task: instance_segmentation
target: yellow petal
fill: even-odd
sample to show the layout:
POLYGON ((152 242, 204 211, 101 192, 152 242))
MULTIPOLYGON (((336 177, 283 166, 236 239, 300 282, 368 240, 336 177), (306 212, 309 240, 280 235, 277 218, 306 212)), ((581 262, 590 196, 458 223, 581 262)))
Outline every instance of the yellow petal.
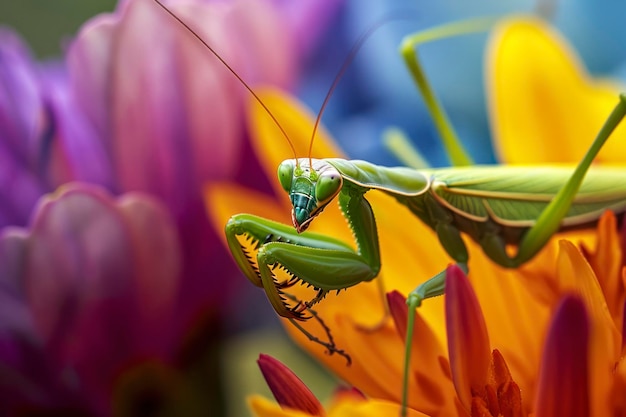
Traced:
POLYGON ((258 395, 255 395, 248 398, 248 404, 253 414, 259 417, 310 417, 310 415, 301 411, 287 408, 284 409, 278 404, 258 395))
MULTIPOLYGON (((239 186, 233 183, 218 183, 214 182, 206 185, 204 189, 204 194, 206 207, 209 218, 216 230, 223 230, 229 218, 235 214, 242 213, 251 213, 271 220, 289 223, 290 219, 289 210, 287 206, 279 204, 276 199, 266 194, 244 187, 239 186)), ((220 237, 225 241, 225 237, 224 233, 219 233, 220 237)))
MULTIPOLYGON (((592 142, 604 122, 617 102, 620 89, 617 84, 591 80, 577 56, 564 39, 546 24, 538 19, 520 17, 507 20, 498 26, 491 37, 487 62, 487 86, 493 136, 502 161, 509 163, 533 163, 578 162, 592 142)), ((626 148, 623 144, 626 137, 626 125, 622 124, 597 157, 597 162, 609 162, 626 163, 626 148)))
POLYGON ((309 155, 309 147, 313 130, 314 118, 311 112, 296 100, 287 94, 273 88, 257 89, 257 94, 278 122, 293 145, 296 155, 291 150, 289 144, 276 123, 256 100, 251 99, 248 117, 248 121, 252 144, 256 154, 261 163, 266 175, 274 184, 277 193, 284 193, 276 178, 276 171, 279 165, 283 160, 296 157, 301 158, 311 157, 320 158, 342 157, 342 153, 321 126, 316 134, 311 155, 309 155))
MULTIPOLYGON (((400 405, 396 402, 392 402, 372 399, 365 401, 360 401, 348 398, 343 399, 334 403, 328 410, 328 417, 395 417, 400 415, 400 405)), ((407 412, 407 416, 412 417, 428 417, 427 415, 408 408, 407 412)))
MULTIPOLYGON (((343 395, 337 395, 333 402, 326 412, 327 417, 396 417, 400 415, 400 404, 382 400, 371 399, 365 400, 343 395)), ((279 405, 260 396, 253 396, 248 399, 249 405, 254 414, 259 417, 309 417, 309 415, 296 410, 288 409, 281 409, 279 405)), ((428 417, 427 415, 408 408, 407 413, 407 417, 428 417)))

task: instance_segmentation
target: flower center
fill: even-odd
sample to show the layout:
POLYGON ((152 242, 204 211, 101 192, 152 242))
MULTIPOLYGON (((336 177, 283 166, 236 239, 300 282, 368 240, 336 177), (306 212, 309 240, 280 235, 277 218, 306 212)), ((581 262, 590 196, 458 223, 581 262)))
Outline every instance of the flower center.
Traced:
POLYGON ((471 417, 524 417, 522 403, 521 392, 518 386, 512 378, 504 359, 497 349, 492 352, 492 357, 489 381, 481 390, 472 390, 471 417))

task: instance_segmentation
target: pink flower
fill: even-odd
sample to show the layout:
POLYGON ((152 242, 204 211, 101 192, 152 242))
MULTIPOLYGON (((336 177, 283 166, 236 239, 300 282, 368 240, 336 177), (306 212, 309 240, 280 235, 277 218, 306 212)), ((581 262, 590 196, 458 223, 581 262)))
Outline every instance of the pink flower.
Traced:
POLYGON ((66 406, 91 408, 107 411, 114 381, 132 362, 149 358, 166 360, 171 347, 172 313, 176 305, 175 297, 180 269, 180 255, 176 230, 166 210, 154 198, 136 193, 128 194, 116 199, 101 189, 90 185, 68 184, 56 193, 41 200, 29 228, 6 227, 0 236, 0 291, 2 319, 0 326, 0 353, 4 377, 0 391, 0 410, 28 402, 31 406, 59 407, 66 406))
MULTIPOLYGON (((184 282, 179 295, 183 320, 197 314, 205 305, 227 300, 232 284, 224 278, 232 266, 215 261, 226 255, 207 220, 201 193, 202 186, 206 181, 233 178, 242 162, 244 132, 243 113, 249 94, 235 77, 194 37, 152 0, 135 0, 120 5, 114 14, 99 16, 84 26, 68 53, 68 64, 75 94, 108 154, 115 177, 114 192, 141 190, 159 197, 171 211, 179 228, 185 261, 184 282)), ((209 2, 196 0, 191 2, 170 1, 167 6, 217 50, 228 63, 250 84, 261 82, 287 87, 293 81, 295 60, 285 24, 267 1, 238 0, 230 2, 209 2)))
MULTIPOLYGON (((197 367, 218 359, 207 353, 207 343, 217 344, 220 315, 230 314, 233 289, 243 284, 207 219, 202 189, 206 182, 237 178, 251 184, 245 173, 255 171, 256 164, 247 147, 244 117, 250 93, 190 33, 152 0, 121 1, 114 13, 99 16, 87 23, 70 46, 64 63, 44 67, 33 62, 16 35, 0 31, 0 86, 9 93, 0 97, 0 359, 0 412, 72 412, 104 415, 124 409, 131 415, 146 395, 165 402, 162 408, 193 404, 196 409, 212 411, 217 394, 196 396, 197 385, 204 387, 219 383, 219 376, 197 367)), ((297 65, 305 56, 297 42, 312 42, 316 35, 307 31, 307 24, 322 32, 323 10, 334 10, 341 0, 301 2, 300 6, 287 6, 273 0, 169 0, 166 5, 211 44, 250 85, 262 83, 288 88, 295 82, 297 65), (298 15, 300 24, 288 23, 286 16, 298 15), (318 10, 310 17, 302 10, 318 10)), ((251 185, 262 189, 255 176, 251 185)))

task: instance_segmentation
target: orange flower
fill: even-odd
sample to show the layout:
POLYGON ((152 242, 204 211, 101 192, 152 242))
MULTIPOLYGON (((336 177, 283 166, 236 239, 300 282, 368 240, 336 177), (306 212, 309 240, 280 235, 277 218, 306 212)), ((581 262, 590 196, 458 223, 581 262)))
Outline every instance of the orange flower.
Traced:
MULTIPOLYGON (((448 295, 428 301, 418 309, 411 347, 409 408, 431 416, 534 416, 565 415, 575 408, 575 415, 626 415, 626 371, 623 336, 626 275, 622 268, 622 253, 615 215, 608 213, 599 221, 598 229, 565 233, 552 240, 533 260, 517 270, 507 270, 491 263, 473 241, 466 241, 470 255, 468 282, 459 270, 448 269, 448 295), (577 346, 569 349, 565 341, 577 346)), ((490 101, 494 130, 505 161, 535 163, 548 159, 573 162, 584 152, 617 99, 617 89, 606 95, 605 85, 589 84, 566 45, 540 21, 512 18, 495 31, 490 50, 490 101), (521 150, 529 144, 527 136, 538 139, 531 152, 521 150), (528 75, 521 69, 526 63, 532 66, 528 75), (596 125, 590 134, 586 124, 596 125), (527 132, 521 142, 519 132, 527 132)), ((366 195, 376 212, 383 267, 378 279, 326 298, 314 308, 332 332, 336 345, 351 355, 351 366, 339 355, 327 355, 323 347, 310 342, 305 335, 286 322, 286 328, 295 340, 345 381, 355 386, 369 398, 399 403, 402 386, 406 309, 403 299, 408 292, 451 262, 432 232, 393 199, 372 191, 366 195), (377 282, 394 291, 388 296, 392 319, 387 318, 377 282)), ((289 204, 276 180, 278 199, 252 193, 233 184, 213 184, 206 192, 220 195, 219 204, 208 207, 213 219, 221 227, 232 213, 251 212, 289 224, 289 204)), ((263 91, 261 96, 287 131, 300 157, 305 157, 312 123, 291 100, 274 91, 263 91)), ((256 151, 268 176, 272 176, 281 160, 290 157, 272 121, 256 106, 251 113, 256 151)), ((327 209, 310 229, 351 242, 352 238, 339 211, 327 209)), ((324 132, 317 136, 312 157, 333 157, 340 156, 324 132)), ((626 161, 622 144, 613 137, 610 152, 603 152, 602 161, 626 161)), ((303 324, 307 331, 322 339, 328 337, 318 323, 312 320, 303 324)))
MULTIPOLYGON (((399 416, 400 408, 397 403, 381 400, 366 399, 357 389, 338 389, 333 397, 332 401, 328 408, 324 409, 320 403, 306 386, 292 371, 279 361, 267 355, 261 355, 258 361, 259 366, 278 403, 278 405, 258 396, 254 396, 249 400, 250 406, 254 413, 261 417, 306 417, 310 416, 347 417, 377 417, 387 415, 399 416)), ((415 417, 427 417, 423 414, 411 410, 408 416, 415 417)))

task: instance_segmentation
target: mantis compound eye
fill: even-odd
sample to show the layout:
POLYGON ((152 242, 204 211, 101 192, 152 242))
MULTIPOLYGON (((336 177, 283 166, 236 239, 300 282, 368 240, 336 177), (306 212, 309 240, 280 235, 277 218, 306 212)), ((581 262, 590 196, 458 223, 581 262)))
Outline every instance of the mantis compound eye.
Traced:
POLYGON ((339 192, 341 188, 343 179, 337 171, 333 169, 328 171, 322 172, 316 184, 315 195, 319 206, 323 206, 339 192))
POLYGON ((281 185, 284 190, 289 193, 291 190, 292 184, 295 165, 293 160, 285 160, 279 165, 278 170, 278 178, 281 185))

